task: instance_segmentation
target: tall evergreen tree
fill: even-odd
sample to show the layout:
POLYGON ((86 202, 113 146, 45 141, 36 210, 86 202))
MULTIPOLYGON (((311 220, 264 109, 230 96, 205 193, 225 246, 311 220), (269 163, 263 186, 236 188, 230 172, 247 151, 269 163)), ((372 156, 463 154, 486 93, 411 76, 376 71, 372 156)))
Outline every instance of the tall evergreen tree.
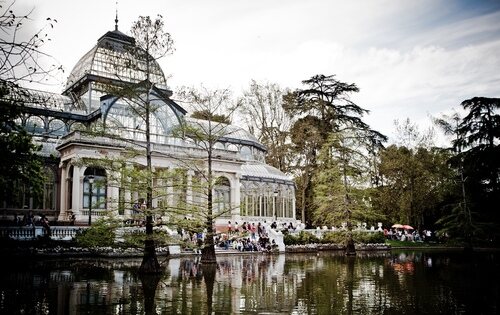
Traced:
POLYGON ((497 208, 500 201, 500 111, 500 98, 473 97, 460 103, 467 113, 458 126, 457 131, 458 136, 454 143, 455 150, 459 152, 453 162, 456 167, 462 165, 465 179, 465 186, 470 194, 472 211, 481 215, 484 222, 491 222, 489 229, 489 238, 499 242, 500 234, 500 213, 497 208))
MULTIPOLYGON (((298 142, 302 137, 292 132, 292 140, 299 155, 307 156, 312 163, 307 165, 314 170, 305 170, 315 175, 301 174, 299 170, 299 175, 305 175, 301 195, 311 199, 307 201, 302 199, 302 217, 305 218, 306 205, 319 205, 314 200, 314 193, 307 196, 305 192, 314 190, 314 176, 318 176, 323 171, 317 157, 324 146, 328 146, 328 139, 332 137, 338 137, 340 146, 335 148, 340 155, 338 160, 345 194, 343 198, 345 219, 348 227, 347 254, 354 253, 354 243, 352 237, 352 215, 353 205, 349 187, 352 176, 348 171, 349 167, 346 161, 346 154, 342 160, 342 152, 346 152, 356 146, 371 144, 371 148, 367 146, 363 149, 367 152, 372 149, 374 143, 380 146, 385 139, 383 135, 369 128, 367 124, 363 122, 362 117, 367 111, 350 100, 350 94, 359 91, 356 85, 339 81, 333 76, 317 75, 303 82, 306 87, 285 95, 284 107, 288 114, 300 117, 292 129, 298 124, 303 124, 306 120, 313 123, 308 127, 311 131, 315 127, 319 136, 319 141, 315 141, 313 146, 305 146, 306 141, 298 142), (354 141, 343 141, 349 139, 354 141)), ((304 164, 298 164, 296 169, 302 169, 304 164)), ((316 208, 309 210, 315 212, 316 208)), ((300 130, 304 128, 296 128, 300 130)))

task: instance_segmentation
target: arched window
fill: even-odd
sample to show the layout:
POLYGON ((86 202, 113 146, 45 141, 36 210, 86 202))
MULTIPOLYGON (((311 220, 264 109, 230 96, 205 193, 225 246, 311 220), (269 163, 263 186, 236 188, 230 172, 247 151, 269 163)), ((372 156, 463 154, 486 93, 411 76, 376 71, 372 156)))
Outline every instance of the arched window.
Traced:
POLYGON ((250 148, 246 146, 242 146, 240 152, 241 158, 245 160, 251 160, 252 158, 252 152, 250 148))
POLYGON ((44 134, 46 130, 44 120, 40 117, 36 116, 32 116, 27 119, 25 128, 28 132, 38 134, 44 134))
POLYGON ((70 127, 70 131, 81 131, 86 129, 85 125, 81 123, 72 123, 70 127))
POLYGON ((214 197, 213 208, 216 213, 224 213, 224 215, 230 215, 231 206, 230 201, 231 203, 230 188, 230 181, 226 177, 222 177, 217 178, 214 188, 214 197))
POLYGON ((228 144, 226 149, 230 151, 234 151, 237 152, 238 150, 237 146, 234 144, 228 144))
POLYGON ((50 121, 49 125, 49 129, 48 131, 50 135, 62 136, 62 135, 66 134, 66 126, 64 122, 60 120, 56 119, 54 119, 50 121))
POLYGON ((224 144, 221 143, 221 142, 217 142, 214 144, 214 148, 217 149, 223 150, 225 149, 224 144))
POLYGON ((90 200, 90 187, 92 184, 92 209, 106 209, 106 199, 107 197, 106 192, 107 188, 106 183, 106 174, 104 169, 90 167, 85 170, 84 174, 83 191, 83 208, 89 208, 90 200), (90 180, 89 180, 93 175, 93 182, 91 185, 90 180))

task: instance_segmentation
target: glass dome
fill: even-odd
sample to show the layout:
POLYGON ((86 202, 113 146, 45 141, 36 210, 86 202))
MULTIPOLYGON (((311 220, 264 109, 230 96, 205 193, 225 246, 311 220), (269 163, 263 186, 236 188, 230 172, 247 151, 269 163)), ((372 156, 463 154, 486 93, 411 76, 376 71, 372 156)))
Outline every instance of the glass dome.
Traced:
MULTIPOLYGON (((117 30, 108 32, 100 38, 95 46, 81 58, 70 73, 66 86, 66 92, 73 90, 82 82, 88 79, 95 80, 99 78, 111 79, 123 82, 136 83, 143 81, 147 78, 147 55, 144 50, 135 45, 135 39, 122 33, 117 30), (95 76, 90 79, 89 76, 95 76)), ((149 68, 149 80, 161 89, 167 89, 166 78, 161 68, 157 62, 149 56, 150 60, 149 68)))

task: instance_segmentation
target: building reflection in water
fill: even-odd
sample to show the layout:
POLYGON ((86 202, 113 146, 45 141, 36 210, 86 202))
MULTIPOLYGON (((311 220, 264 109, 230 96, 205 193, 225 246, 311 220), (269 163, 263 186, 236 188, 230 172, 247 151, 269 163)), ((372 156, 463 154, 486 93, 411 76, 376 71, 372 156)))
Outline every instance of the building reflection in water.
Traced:
MULTIPOLYGON (((407 314, 417 314, 424 307, 435 311, 466 312, 471 306, 487 312, 492 306, 476 303, 474 295, 462 293, 471 286, 487 283, 490 288, 498 290, 499 286, 492 279, 498 279, 498 256, 485 260, 486 264, 479 268, 473 268, 461 261, 458 265, 455 256, 417 252, 361 255, 351 258, 336 253, 269 255, 264 254, 220 256, 216 265, 202 267, 197 257, 165 260, 165 273, 159 277, 139 277, 137 270, 141 260, 54 260, 14 262, 0 277, 0 313, 99 314, 166 314, 247 313, 322 314, 403 312, 407 314), (474 272, 467 283, 457 281, 467 268, 474 272)), ((488 297, 477 297, 478 301, 488 297)))

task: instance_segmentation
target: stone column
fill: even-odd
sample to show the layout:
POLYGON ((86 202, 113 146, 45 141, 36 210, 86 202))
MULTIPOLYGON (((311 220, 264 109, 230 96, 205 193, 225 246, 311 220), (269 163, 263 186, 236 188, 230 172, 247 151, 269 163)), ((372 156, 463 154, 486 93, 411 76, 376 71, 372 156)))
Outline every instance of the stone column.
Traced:
POLYGON ((80 222, 87 222, 88 219, 87 216, 84 216, 82 211, 83 191, 83 173, 84 169, 79 166, 75 165, 73 167, 72 196, 72 210, 76 217, 76 220, 80 222))
MULTIPOLYGON (((110 186, 108 184, 106 188, 107 192, 107 198, 106 207, 108 211, 112 210, 115 215, 118 215, 119 192, 119 187, 115 186, 110 186)), ((117 176, 119 174, 113 174, 113 176, 117 176)))
POLYGON ((60 167, 61 171, 61 176, 59 185, 58 189, 60 193, 59 194, 59 198, 60 210, 58 218, 58 221, 68 221, 68 216, 67 209, 68 211, 67 196, 67 185, 68 176, 67 176, 69 165, 66 163, 61 163, 59 167, 60 167))

